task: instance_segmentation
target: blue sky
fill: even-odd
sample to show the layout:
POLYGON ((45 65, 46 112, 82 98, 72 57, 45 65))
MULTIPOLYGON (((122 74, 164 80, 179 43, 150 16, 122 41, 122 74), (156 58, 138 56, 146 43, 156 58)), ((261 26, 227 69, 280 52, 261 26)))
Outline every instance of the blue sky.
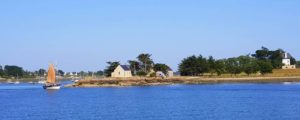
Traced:
POLYGON ((175 69, 182 59, 190 55, 197 54, 201 54, 207 56, 211 55, 217 58, 226 58, 251 53, 263 46, 273 49, 281 48, 291 53, 296 59, 300 59, 299 39, 300 19, 300 1, 294 0, 2 0, 0 3, 0 41, 1 45, 0 56, 0 65, 18 65, 30 70, 35 70, 41 68, 46 68, 51 61, 57 63, 59 68, 68 71, 92 70, 91 71, 104 69, 106 65, 105 61, 119 61, 124 64, 130 59, 135 59, 139 53, 151 53, 155 62, 160 63, 166 63, 175 69))

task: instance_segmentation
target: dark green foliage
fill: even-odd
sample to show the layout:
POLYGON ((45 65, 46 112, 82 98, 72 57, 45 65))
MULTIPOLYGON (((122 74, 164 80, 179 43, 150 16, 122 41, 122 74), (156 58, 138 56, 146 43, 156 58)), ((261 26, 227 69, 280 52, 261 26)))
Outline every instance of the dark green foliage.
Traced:
POLYGON ((58 75, 63 76, 64 76, 65 72, 61 70, 58 70, 58 75))
POLYGON ((154 61, 153 63, 153 60, 151 58, 152 55, 150 54, 145 53, 141 54, 136 58, 141 62, 142 70, 147 73, 150 72, 151 68, 152 69, 154 61))
POLYGON ((239 62, 238 58, 227 58, 229 59, 225 60, 225 68, 227 72, 231 74, 236 74, 234 75, 239 74, 242 72, 242 68, 239 62))
POLYGON ((280 69, 281 68, 283 64, 282 63, 282 58, 283 60, 282 54, 285 52, 283 50, 279 49, 274 51, 269 51, 269 57, 270 55, 269 60, 271 61, 273 68, 280 69))
POLYGON ((291 59, 291 65, 297 65, 298 64, 295 58, 293 56, 291 59))
POLYGON ((259 70, 260 72, 260 66, 258 65, 258 61, 256 59, 252 58, 248 58, 249 60, 249 62, 247 63, 245 63, 243 70, 246 74, 250 75, 251 74, 256 74, 259 70))
POLYGON ((269 55, 269 49, 265 47, 262 47, 261 50, 258 50, 254 53, 256 54, 251 55, 254 57, 258 59, 263 60, 268 59, 269 55))
POLYGON ((179 72, 180 72, 182 76, 194 76, 201 75, 204 73, 208 73, 208 72, 212 75, 216 72, 218 76, 224 73, 227 73, 236 75, 241 73, 244 72, 249 75, 254 74, 261 70, 263 74, 268 73, 270 72, 270 67, 269 65, 271 64, 271 73, 273 67, 271 63, 270 61, 266 63, 265 62, 261 62, 258 65, 258 61, 268 61, 263 59, 259 60, 256 59, 248 55, 231 58, 226 59, 216 60, 211 56, 207 59, 203 57, 200 55, 199 57, 193 56, 186 58, 179 64, 179 72))
POLYGON ((300 61, 297 61, 296 63, 296 67, 299 68, 300 68, 300 61))
POLYGON ((104 74, 104 72, 100 70, 96 72, 96 75, 99 76, 103 76, 104 74))
POLYGON ((104 71, 104 72, 107 77, 110 77, 112 72, 119 66, 117 65, 121 65, 120 64, 119 62, 107 62, 107 64, 109 64, 105 70, 104 71))
POLYGON ((7 76, 12 77, 16 77, 14 78, 19 77, 23 77, 25 71, 24 71, 22 67, 15 66, 11 66, 7 65, 4 67, 4 72, 5 72, 7 76))
POLYGON ((146 72, 142 71, 138 71, 137 74, 139 76, 146 76, 148 74, 146 72))
POLYGON ((208 72, 209 68, 209 65, 206 59, 207 58, 205 58, 200 55, 201 56, 195 57, 197 56, 192 56, 188 57, 183 60, 182 61, 179 65, 179 72, 180 72, 182 76, 196 76, 201 75, 206 72, 208 72))
MULTIPOLYGON (((154 66, 154 62, 151 58, 152 55, 147 53, 142 53, 137 56, 137 60, 129 60, 128 62, 130 66, 131 71, 133 75, 144 76, 149 75, 149 74, 152 70, 157 71, 161 71, 165 73, 167 73, 167 70, 170 69, 167 65, 163 64, 155 64, 154 66)), ((155 72, 154 75, 155 77, 155 72)), ((151 74, 150 75, 151 77, 151 74)))
POLYGON ((209 66, 208 70, 211 75, 214 75, 212 74, 217 73, 218 77, 219 76, 225 72, 225 65, 224 60, 215 60, 211 55, 208 60, 207 61, 207 62, 209 66))
POLYGON ((242 56, 238 57, 238 58, 242 71, 249 75, 252 74, 254 74, 258 72, 259 70, 259 64, 258 66, 257 61, 256 59, 251 57, 248 55, 246 56, 242 56))
POLYGON ((0 66, 0 77, 3 77, 4 75, 4 71, 1 65, 0 66))
POLYGON ((260 71, 262 75, 266 74, 267 73, 272 73, 273 67, 271 62, 267 60, 258 60, 258 62, 257 62, 260 68, 260 71))
POLYGON ((157 71, 161 71, 165 74, 167 74, 167 71, 171 68, 165 64, 158 63, 154 65, 154 71, 157 72, 157 71))
POLYGON ((215 73, 216 73, 217 66, 216 65, 216 60, 211 56, 210 55, 208 60, 207 60, 209 67, 209 71, 211 74, 211 75, 215 73))
POLYGON ((138 61, 134 60, 129 60, 128 62, 130 66, 131 71, 133 75, 136 75, 137 71, 140 71, 141 69, 140 63, 138 61))
POLYGON ((217 74, 219 76, 224 73, 225 73, 225 64, 224 60, 216 60, 214 64, 215 68, 209 68, 211 69, 215 69, 215 71, 217 74))
POLYGON ((46 70, 44 69, 39 69, 38 72, 38 76, 44 76, 46 72, 46 70))
POLYGON ((17 78, 32 78, 36 77, 34 72, 26 71, 24 71, 23 74, 23 76, 17 76, 17 78))

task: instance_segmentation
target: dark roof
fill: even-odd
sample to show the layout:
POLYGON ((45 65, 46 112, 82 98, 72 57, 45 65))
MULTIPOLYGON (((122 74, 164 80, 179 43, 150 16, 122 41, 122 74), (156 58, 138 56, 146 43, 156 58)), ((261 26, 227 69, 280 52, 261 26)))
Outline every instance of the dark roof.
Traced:
POLYGON ((291 59, 292 57, 290 53, 284 53, 282 55, 283 60, 284 59, 291 59), (287 54, 287 56, 285 55, 287 54))
POLYGON ((127 71, 131 71, 130 66, 126 65, 119 65, 121 66, 123 70, 127 71))

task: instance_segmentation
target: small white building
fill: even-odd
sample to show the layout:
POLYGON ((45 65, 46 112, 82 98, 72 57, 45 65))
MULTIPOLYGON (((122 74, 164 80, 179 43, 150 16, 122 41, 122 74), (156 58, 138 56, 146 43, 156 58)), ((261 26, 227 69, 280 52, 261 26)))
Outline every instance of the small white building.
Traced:
POLYGON ((124 65, 119 65, 114 71, 113 73, 112 71, 111 77, 120 78, 125 78, 132 77, 132 75, 131 71, 130 66, 124 65))
POLYGON ((282 69, 296 69, 296 65, 291 65, 291 55, 289 53, 285 53, 283 54, 282 65, 283 63, 282 69))
POLYGON ((166 78, 166 75, 161 71, 157 71, 156 73, 156 77, 159 77, 166 78))
POLYGON ((163 77, 164 78, 169 77, 173 77, 174 75, 174 73, 172 69, 168 69, 166 74, 161 71, 157 71, 156 74, 157 77, 163 77))
POLYGON ((170 67, 167 72, 167 76, 169 77, 173 77, 174 75, 174 73, 172 69, 170 67))

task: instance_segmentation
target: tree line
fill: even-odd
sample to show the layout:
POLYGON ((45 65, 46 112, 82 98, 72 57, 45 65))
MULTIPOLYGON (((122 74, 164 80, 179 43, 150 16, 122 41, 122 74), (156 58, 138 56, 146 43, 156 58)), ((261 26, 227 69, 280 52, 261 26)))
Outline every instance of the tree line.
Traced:
MULTIPOLYGON (((128 63, 131 70, 133 76, 147 76, 145 75, 155 76, 155 72, 160 71, 161 71, 166 74, 169 69, 170 71, 170 67, 168 65, 161 63, 156 63, 152 60, 151 56, 153 55, 146 53, 141 53, 143 54, 139 54, 136 58, 136 60, 128 60, 128 63)), ((108 66, 107 67, 104 71, 105 75, 108 77, 110 77, 112 72, 115 70, 118 65, 120 65, 120 62, 118 61, 112 62, 111 61, 107 62, 108 66)))
MULTIPOLYGON (((25 70, 21 67, 14 65, 5 65, 3 68, 0 64, 0 77, 5 78, 30 78, 41 77, 46 76, 46 71, 45 69, 41 69, 31 72, 33 71, 29 71, 25 70)), ((58 75, 62 75, 65 73, 61 70, 59 70, 57 71, 58 75)))
POLYGON ((18 66, 12 65, 5 65, 3 68, 0 64, 0 77, 5 78, 32 78, 37 74, 39 74, 37 70, 37 72, 32 72, 24 70, 23 68, 18 66))
MULTIPOLYGON (((222 74, 230 74, 235 75, 239 74, 243 72, 249 75, 252 74, 260 73, 261 74, 272 73, 272 70, 281 68, 283 66, 282 61, 284 51, 281 49, 276 50, 272 51, 265 47, 263 47, 260 49, 255 51, 255 54, 250 55, 243 55, 238 57, 234 57, 225 59, 218 59, 220 60, 215 59, 211 56, 207 58, 202 56, 202 55, 197 56, 193 55, 183 59, 179 65, 179 71, 182 76, 200 76, 206 73, 221 75, 222 74)), ((292 57, 291 58, 291 64, 296 64, 296 59, 292 57)))
MULTIPOLYGON (((21 67, 14 65, 5 65, 3 68, 0 64, 0 77, 3 78, 28 78, 45 77, 47 75, 47 71, 45 69, 41 69, 34 71, 29 71, 25 70, 21 67)), ((90 71, 86 72, 85 71, 77 72, 70 72, 73 74, 78 74, 76 75, 84 77, 91 76, 102 76, 104 74, 103 71, 100 70, 95 72, 90 71)), ((66 76, 65 76, 65 72, 62 70, 56 70, 56 72, 58 76, 67 77, 71 75, 66 74, 66 76)))

